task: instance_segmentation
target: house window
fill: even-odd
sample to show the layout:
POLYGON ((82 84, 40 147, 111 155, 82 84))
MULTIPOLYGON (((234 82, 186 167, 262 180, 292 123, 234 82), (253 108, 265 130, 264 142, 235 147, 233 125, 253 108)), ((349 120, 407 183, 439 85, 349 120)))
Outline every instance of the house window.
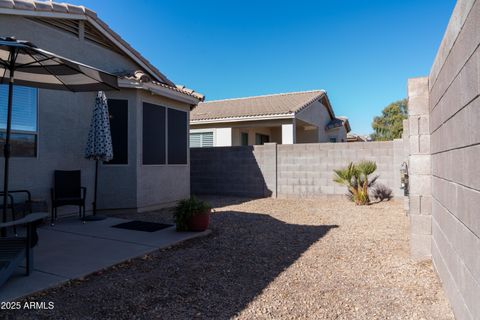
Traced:
POLYGON ((192 148, 205 147, 213 147, 213 132, 196 132, 194 133, 190 133, 190 147, 192 148))
POLYGON ((128 100, 108 99, 108 103, 109 117, 112 141, 113 151, 113 159, 108 162, 105 162, 105 164, 128 164, 128 100))
POLYGON ((143 165, 166 164, 166 108, 164 107, 147 103, 143 103, 143 165))
POLYGON ((248 146, 248 133, 244 132, 242 132, 241 135, 241 145, 244 146, 248 146))
POLYGON ((168 108, 168 119, 168 164, 187 164, 187 132, 188 128, 187 119, 187 112, 177 110, 168 108))
MULTIPOLYGON (((38 98, 38 90, 34 88, 19 86, 15 86, 13 92, 12 109, 11 154, 14 157, 36 157, 37 153, 38 127, 37 129, 38 98)), ((6 136, 6 132, 8 93, 8 85, 0 85, 0 155, 3 156, 3 147, 5 143, 6 136)))
POLYGON ((328 140, 332 143, 336 143, 337 141, 337 139, 335 138, 331 138, 328 140))
POLYGON ((128 164, 128 100, 108 99, 108 111, 110 123, 110 131, 112 135, 113 159, 107 162, 104 162, 104 164, 128 164))
POLYGON ((262 145, 269 142, 269 137, 268 135, 260 134, 257 133, 255 137, 256 143, 256 145, 262 145))

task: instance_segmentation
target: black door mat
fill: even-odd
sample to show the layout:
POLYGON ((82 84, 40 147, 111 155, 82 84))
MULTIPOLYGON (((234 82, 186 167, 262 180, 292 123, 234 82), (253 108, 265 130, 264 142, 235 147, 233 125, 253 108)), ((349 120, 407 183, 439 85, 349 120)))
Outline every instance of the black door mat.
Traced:
POLYGON ((125 229, 138 231, 153 232, 167 228, 172 226, 171 224, 167 224, 150 222, 140 221, 135 220, 129 222, 117 224, 118 225, 114 225, 111 227, 116 228, 125 229))

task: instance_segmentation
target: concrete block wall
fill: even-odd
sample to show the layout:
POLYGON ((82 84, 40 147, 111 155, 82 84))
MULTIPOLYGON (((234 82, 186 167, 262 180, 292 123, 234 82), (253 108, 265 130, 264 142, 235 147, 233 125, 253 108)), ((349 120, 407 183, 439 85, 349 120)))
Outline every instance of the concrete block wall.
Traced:
POLYGON ((281 197, 313 197, 329 195, 342 195, 346 194, 346 188, 333 182, 333 170, 347 166, 351 161, 371 160, 376 162, 378 167, 376 173, 381 176, 378 181, 391 188, 395 196, 403 196, 403 190, 399 190, 400 184, 399 171, 401 163, 405 160, 404 149, 402 139, 392 142, 336 143, 321 143, 280 145, 270 143, 260 146, 221 148, 197 148, 191 149, 191 178, 192 194, 217 194, 262 197, 266 196, 281 197))
POLYGON ((420 260, 431 257, 431 239, 432 229, 431 225, 432 221, 431 208, 431 166, 430 143, 430 132, 429 125, 430 121, 429 110, 429 102, 428 77, 409 79, 408 84, 409 111, 408 120, 408 131, 409 153, 408 165, 409 171, 409 214, 411 231, 410 248, 413 257, 420 260))
MULTIPOLYGON (((415 188, 430 188, 432 196, 422 203, 413 194, 410 198, 410 212, 413 213, 427 205, 431 211, 431 254, 434 266, 440 277, 457 319, 480 319, 480 171, 479 167, 480 153, 480 0, 458 0, 428 79, 428 110, 430 142, 429 149, 422 149, 431 156, 431 173, 430 184, 421 180, 415 188)), ((422 232, 429 228, 423 220, 415 218, 411 220, 412 226, 412 244, 416 243, 413 234, 422 232)), ((411 158, 411 168, 420 171, 425 170, 427 165, 411 158)), ((416 128, 417 122, 409 122, 409 129, 416 128)), ((425 129, 420 127, 419 132, 424 133, 425 129)), ((418 144, 421 151, 421 140, 418 144)))
POLYGON ((333 170, 345 167, 352 161, 371 160, 377 162, 377 170, 375 174, 380 175, 379 182, 389 187, 399 196, 398 189, 400 182, 395 180, 395 171, 399 169, 399 164, 394 164, 394 143, 390 142, 338 143, 305 144, 285 145, 278 145, 278 174, 277 191, 279 197, 312 197, 326 195, 341 195, 346 194, 346 187, 339 185, 333 181, 333 170))
POLYGON ((191 166, 190 181, 192 194, 210 194, 229 195, 251 197, 263 197, 270 196, 274 193, 275 185, 275 168, 273 164, 275 159, 275 143, 264 146, 213 147, 211 148, 192 148, 190 151, 190 162, 191 166))

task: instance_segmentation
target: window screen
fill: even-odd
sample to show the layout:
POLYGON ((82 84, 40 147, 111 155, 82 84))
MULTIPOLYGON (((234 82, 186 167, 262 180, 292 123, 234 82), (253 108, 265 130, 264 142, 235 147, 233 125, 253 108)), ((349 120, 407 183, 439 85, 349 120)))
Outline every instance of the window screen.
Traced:
POLYGON ((187 164, 187 114, 186 112, 173 109, 168 109, 168 164, 187 164))
POLYGON ((213 132, 201 132, 199 133, 190 133, 190 147, 192 148, 205 147, 213 147, 213 132))
MULTIPOLYGON (((37 132, 37 89, 28 87, 18 86, 14 86, 13 92, 12 109, 12 130, 26 131, 33 132, 37 132)), ((0 129, 6 129, 8 94, 8 85, 0 85, 0 129)))
POLYGON ((165 164, 166 162, 166 119, 166 109, 167 108, 147 103, 143 103, 143 164, 147 165, 158 164, 165 164))
POLYGON ((128 100, 108 99, 108 105, 110 125, 112 139, 113 151, 113 159, 105 164, 128 164, 128 100))
MULTIPOLYGON (((19 86, 14 86, 13 92, 12 109, 12 123, 11 146, 11 156, 16 157, 35 157, 37 153, 37 132, 38 90, 34 88, 19 86)), ((3 156, 3 148, 5 143, 6 133, 5 134, 8 102, 8 85, 0 85, 0 155, 3 156)))

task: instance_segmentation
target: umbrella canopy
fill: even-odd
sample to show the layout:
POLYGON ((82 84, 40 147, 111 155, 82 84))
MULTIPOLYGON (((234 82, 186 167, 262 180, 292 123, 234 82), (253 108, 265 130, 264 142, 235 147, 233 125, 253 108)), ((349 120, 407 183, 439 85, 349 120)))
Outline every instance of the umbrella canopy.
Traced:
MULTIPOLYGON (((8 99, 7 112, 6 135, 4 150, 4 176, 3 199, 3 221, 6 221, 9 179, 10 137, 11 133, 12 111, 12 100, 14 84, 39 88, 79 92, 118 89, 117 77, 92 67, 76 62, 41 49, 29 42, 16 40, 14 37, 6 38, 0 38, 0 84, 8 83, 8 99)), ((2 236, 5 235, 5 230, 2 230, 2 236)))
POLYGON ((93 160, 108 161, 113 158, 112 143, 110 128, 107 100, 104 92, 100 91, 97 95, 89 132, 85 154, 85 158, 93 160))
POLYGON ((38 48, 30 42, 0 37, 0 83, 9 83, 10 77, 13 75, 15 79, 15 84, 25 86, 40 88, 78 92, 118 89, 117 77, 97 69, 38 48))
MULTIPOLYGON (((93 160, 96 160, 95 171, 94 199, 93 204, 93 215, 96 216, 96 211, 98 176, 98 161, 110 161, 113 157, 113 151, 110 127, 108 108, 107 99, 103 91, 99 91, 97 95, 88 137, 85 153, 85 158, 93 160)), ((97 219, 94 217, 90 217, 90 219, 97 219)))

